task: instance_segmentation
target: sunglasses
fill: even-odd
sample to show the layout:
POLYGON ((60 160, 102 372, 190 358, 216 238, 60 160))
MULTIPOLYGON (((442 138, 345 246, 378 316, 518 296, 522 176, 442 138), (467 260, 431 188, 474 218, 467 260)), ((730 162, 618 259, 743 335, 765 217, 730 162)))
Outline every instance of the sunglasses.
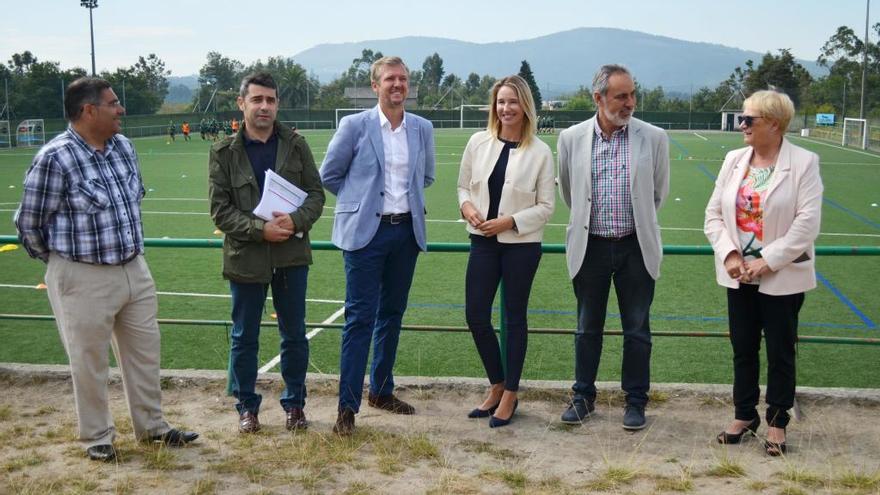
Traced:
POLYGON ((764 117, 756 116, 749 116, 741 115, 737 117, 739 125, 745 124, 746 127, 750 127, 752 126, 755 119, 760 119, 764 117))

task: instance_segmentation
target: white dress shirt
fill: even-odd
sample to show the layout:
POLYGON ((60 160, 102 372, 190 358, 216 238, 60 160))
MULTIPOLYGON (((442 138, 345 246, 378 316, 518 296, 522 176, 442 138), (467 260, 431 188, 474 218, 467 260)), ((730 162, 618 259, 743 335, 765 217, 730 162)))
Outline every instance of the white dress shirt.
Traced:
POLYGON ((406 129, 406 119, 405 114, 402 122, 396 129, 392 129, 390 121, 379 107, 378 111, 380 122, 385 161, 385 177, 383 214, 389 214, 406 213, 410 211, 408 195, 410 173, 409 166, 409 158, 406 129))

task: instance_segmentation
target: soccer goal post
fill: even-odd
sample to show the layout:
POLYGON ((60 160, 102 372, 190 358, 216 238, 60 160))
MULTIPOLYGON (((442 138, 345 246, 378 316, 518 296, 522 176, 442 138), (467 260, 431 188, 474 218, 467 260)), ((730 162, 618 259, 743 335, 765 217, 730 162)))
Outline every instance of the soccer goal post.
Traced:
POLYGON ((468 127, 473 128, 477 128, 486 127, 488 123, 488 116, 489 106, 485 104, 475 105, 476 104, 460 105, 460 128, 464 128, 468 127), (472 114, 467 117, 472 117, 474 111, 484 112, 484 114, 479 115, 480 119, 467 119, 465 114, 467 108, 472 114), (478 125, 469 125, 472 123, 476 123, 478 125))
POLYGON ((16 146, 23 147, 29 147, 42 146, 45 142, 45 127, 43 119, 27 119, 18 124, 16 132, 16 146))
POLYGON ((338 129, 339 125, 340 119, 346 116, 361 112, 365 110, 364 108, 336 108, 335 111, 335 122, 334 129, 338 129))
POLYGON ((842 146, 857 146, 864 150, 867 149, 868 139, 868 128, 866 119, 850 118, 845 118, 844 122, 842 138, 842 146))
POLYGON ((10 123, 8 120, 0 120, 0 148, 11 148, 12 144, 11 138, 10 123))

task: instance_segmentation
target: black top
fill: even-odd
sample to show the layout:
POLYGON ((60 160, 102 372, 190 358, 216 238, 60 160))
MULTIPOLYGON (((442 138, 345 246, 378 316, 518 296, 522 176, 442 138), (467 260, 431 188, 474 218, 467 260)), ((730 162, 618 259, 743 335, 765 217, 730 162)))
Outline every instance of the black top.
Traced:
POLYGON ((488 181, 490 200, 488 214, 486 220, 494 219, 498 217, 498 211, 504 183, 505 179, 510 150, 517 147, 519 143, 500 139, 504 144, 503 148, 491 174, 488 181))
POLYGON ((273 132, 267 141, 264 143, 257 140, 251 140, 245 135, 242 136, 245 149, 257 181, 260 194, 261 196, 264 186, 266 170, 274 170, 278 147, 278 140, 276 132, 273 132))

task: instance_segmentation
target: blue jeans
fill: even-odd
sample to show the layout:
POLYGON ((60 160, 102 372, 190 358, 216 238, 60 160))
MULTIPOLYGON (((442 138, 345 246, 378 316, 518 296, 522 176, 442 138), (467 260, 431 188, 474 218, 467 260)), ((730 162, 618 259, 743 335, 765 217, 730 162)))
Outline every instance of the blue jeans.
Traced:
POLYGON ((366 365, 372 337, 373 351, 370 380, 370 393, 382 396, 392 394, 394 387, 392 371, 394 365, 403 315, 405 311, 419 251, 410 220, 397 224, 380 223, 376 234, 367 246, 356 251, 343 251, 346 278, 345 324, 343 328, 340 359, 339 411, 347 408, 358 412, 361 401, 366 365))
MULTIPOLYGON (((271 283, 273 302, 281 338, 280 347, 280 367, 285 386, 280 402, 285 410, 295 407, 303 407, 306 399, 305 379, 309 356, 308 341, 305 336, 305 301, 309 266, 294 266, 275 269, 271 283)), ((269 285, 257 283, 240 283, 229 281, 232 298, 232 343, 230 358, 233 395, 239 400, 236 406, 239 413, 248 412, 259 413, 262 396, 255 392, 258 364, 260 324, 269 285)))
POLYGON ((467 323, 491 384, 504 383, 505 390, 518 392, 528 341, 527 310, 531 287, 542 255, 540 242, 500 244, 495 236, 489 238, 472 234, 469 259, 466 272, 465 309, 467 323), (502 366, 499 342, 492 324, 492 304, 501 279, 504 283, 507 340, 506 367, 502 366))
POLYGON ((596 396, 595 384, 602 349, 604 326, 611 283, 613 279, 620 311, 623 336, 622 388, 626 394, 626 404, 644 407, 648 400, 650 373, 651 338, 649 320, 650 306, 653 300, 655 281, 646 270, 637 238, 633 235, 620 241, 611 241, 590 237, 583 265, 573 281, 574 290, 577 301, 578 327, 575 336, 575 383, 572 388, 576 397, 594 401, 596 396))

